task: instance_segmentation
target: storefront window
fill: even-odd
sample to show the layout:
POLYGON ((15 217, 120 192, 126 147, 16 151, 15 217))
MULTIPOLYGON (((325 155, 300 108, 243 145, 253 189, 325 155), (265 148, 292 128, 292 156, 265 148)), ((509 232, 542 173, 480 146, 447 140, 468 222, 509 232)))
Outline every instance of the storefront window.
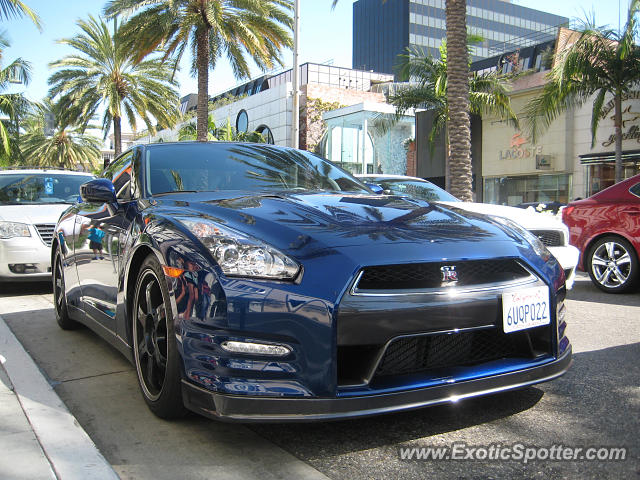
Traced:
MULTIPOLYGON (((587 195, 590 196, 614 184, 615 182, 615 168, 614 163, 608 163, 592 164, 588 166, 588 176, 589 180, 588 187, 588 191, 587 195)), ((635 163, 631 162, 625 163, 623 166, 623 179, 629 178, 640 173, 640 161, 635 163)))
POLYGON ((326 134, 326 138, 323 142, 323 148, 322 155, 326 158, 348 171, 354 174, 358 174, 363 173, 363 163, 367 166, 365 173, 376 173, 374 170, 374 149, 373 142, 369 133, 364 138, 364 150, 363 147, 363 132, 362 128, 347 126, 337 126, 330 129, 326 134))
POLYGON ((508 205, 517 205, 522 203, 539 202, 550 202, 555 201, 566 203, 570 200, 571 190, 571 174, 561 174, 557 175, 540 175, 484 178, 484 203, 508 205))

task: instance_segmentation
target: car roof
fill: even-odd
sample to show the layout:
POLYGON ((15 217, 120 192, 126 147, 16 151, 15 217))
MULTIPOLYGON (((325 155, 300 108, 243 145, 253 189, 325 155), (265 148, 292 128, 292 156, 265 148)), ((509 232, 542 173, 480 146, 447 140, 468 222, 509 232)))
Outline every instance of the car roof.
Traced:
POLYGON ((613 201, 626 199, 637 199, 637 197, 630 193, 629 189, 634 185, 640 181, 640 174, 634 176, 624 180, 598 192, 590 197, 592 199, 602 201, 613 201))
POLYGON ((390 175, 382 174, 355 174, 354 176, 357 178, 369 178, 379 180, 383 180, 387 179, 392 180, 392 179, 418 181, 432 183, 422 178, 402 175, 396 175, 388 174, 390 175))
POLYGON ((171 146, 197 146, 201 148, 204 147, 220 147, 232 145, 237 146, 255 146, 255 145, 273 148, 292 150, 296 150, 290 147, 275 144, 251 142, 227 141, 213 141, 201 142, 193 140, 195 141, 179 141, 165 142, 151 143, 147 144, 143 143, 132 145, 127 151, 132 150, 137 147, 143 147, 149 149, 161 148, 171 146))
POLYGON ((61 174, 89 176, 95 176, 89 172, 85 172, 69 170, 52 168, 36 169, 31 168, 21 169, 12 169, 0 169, 0 175, 5 174, 27 174, 50 173, 61 174))

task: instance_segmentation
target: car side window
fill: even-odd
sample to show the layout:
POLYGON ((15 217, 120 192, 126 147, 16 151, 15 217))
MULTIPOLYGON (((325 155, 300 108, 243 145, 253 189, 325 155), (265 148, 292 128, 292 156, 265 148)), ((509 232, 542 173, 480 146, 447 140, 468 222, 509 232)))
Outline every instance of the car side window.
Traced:
POLYGON ((640 197, 640 183, 637 183, 629 189, 629 192, 634 195, 638 197, 640 197))
POLYGON ((121 157, 111 163, 103 173, 101 177, 110 179, 114 185, 116 194, 116 198, 120 201, 128 201, 132 199, 131 188, 131 181, 132 167, 131 163, 133 156, 132 152, 127 152, 121 157))

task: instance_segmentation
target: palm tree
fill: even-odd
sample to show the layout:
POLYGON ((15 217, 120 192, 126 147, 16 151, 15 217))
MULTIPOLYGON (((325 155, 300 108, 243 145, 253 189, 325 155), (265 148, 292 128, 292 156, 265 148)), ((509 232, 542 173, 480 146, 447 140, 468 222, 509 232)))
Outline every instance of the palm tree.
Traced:
POLYGON ((197 73, 198 83, 197 126, 197 141, 207 141, 208 93, 208 69, 214 69, 221 56, 226 54, 237 78, 246 78, 250 74, 247 55, 263 70, 273 68, 274 64, 284 65, 280 55, 282 47, 291 47, 292 41, 289 31, 292 27, 292 19, 289 13, 292 9, 292 0, 109 0, 104 12, 109 16, 137 14, 130 18, 123 30, 123 34, 140 59, 158 48, 164 48, 167 58, 173 54, 178 62, 187 48, 191 48, 193 57, 192 72, 197 73))
POLYGON ((155 133, 155 122, 162 128, 172 127, 179 118, 177 84, 171 77, 175 66, 170 63, 164 63, 155 57, 136 64, 118 35, 119 29, 115 21, 113 36, 104 20, 90 16, 88 22, 80 19, 77 23, 83 33, 59 42, 74 48, 79 52, 50 64, 50 68, 59 69, 49 77, 50 97, 59 99, 64 111, 80 114, 80 123, 68 118, 68 124, 87 124, 94 116, 100 107, 106 107, 101 121, 105 139, 113 124, 115 156, 121 154, 121 117, 126 117, 131 127, 135 129, 137 117, 141 118, 150 132, 155 133))
MULTIPOLYGON (((9 84, 16 81, 25 85, 29 84, 31 73, 31 67, 29 63, 18 57, 5 67, 0 69, 0 92, 5 91, 9 84)), ((0 93, 0 112, 8 117, 8 124, 15 122, 18 114, 24 107, 26 100, 21 94, 14 94, 0 93)), ((0 158, 2 158, 4 163, 11 163, 11 148, 12 138, 4 122, 0 121, 0 158)), ((10 46, 10 43, 2 31, 0 34, 0 62, 2 61, 4 50, 10 46)))
POLYGON ((450 159, 449 167, 451 180, 451 193, 463 201, 472 201, 472 179, 471 142, 469 108, 469 69, 467 51, 466 9, 466 0, 446 0, 446 36, 448 44, 447 78, 448 82, 447 92, 450 159))
MULTIPOLYGON (((215 123, 211 114, 208 118, 207 133, 207 139, 210 141, 233 141, 257 143, 265 143, 264 136, 258 132, 238 132, 232 125, 228 118, 224 127, 218 128, 215 123)), ((179 129, 178 136, 178 141, 192 141, 197 140, 197 126, 193 121, 185 124, 179 129)))
POLYGON ((563 112, 572 107, 579 106, 593 98, 591 122, 592 148, 595 144, 598 126, 601 119, 606 97, 612 97, 614 114, 615 138, 615 183, 622 181, 622 100, 637 84, 640 79, 640 47, 633 42, 638 34, 638 26, 636 17, 640 9, 640 0, 631 0, 627 20, 622 33, 600 27, 595 27, 593 21, 587 21, 575 42, 565 50, 556 54, 555 65, 547 76, 547 81, 540 96, 529 103, 525 110, 528 120, 528 127, 534 141, 563 112))
POLYGON ((29 17, 36 26, 41 30, 40 20, 39 16, 24 3, 19 0, 0 0, 0 18, 1 20, 13 18, 19 18, 25 16, 29 17))
MULTIPOLYGON (((450 60, 447 64, 447 76, 449 85, 446 91, 449 114, 447 120, 450 144, 450 159, 449 168, 451 180, 451 193, 464 201, 472 201, 472 184, 471 141, 469 107, 469 67, 467 60, 466 0, 446 0, 446 37, 449 42, 450 60)), ((336 6, 339 0, 332 0, 332 8, 336 6)))
POLYGON ((0 165, 8 166, 9 165, 26 165, 26 160, 22 151, 22 147, 21 143, 25 120, 31 113, 33 109, 33 104, 23 94, 7 94, 5 95, 0 95, 0 103, 3 96, 11 105, 11 115, 6 119, 1 122, 4 124, 8 138, 9 146, 8 150, 3 147, 0 150, 0 165))
MULTIPOLYGON (((428 140, 432 149, 437 136, 446 128, 445 140, 447 147, 447 186, 453 185, 454 175, 452 166, 453 148, 451 144, 451 131, 447 126, 451 113, 448 91, 450 83, 448 79, 448 42, 443 41, 440 47, 440 59, 436 60, 418 47, 409 47, 406 54, 401 55, 398 73, 400 78, 412 80, 407 86, 402 86, 389 96, 389 100, 396 108, 396 118, 411 108, 427 108, 433 112, 433 125, 428 140)), ((475 75, 469 78, 469 112, 477 115, 492 114, 507 119, 517 127, 518 119, 510 104, 508 77, 495 72, 485 75, 475 75)), ((472 36, 469 43, 481 42, 481 38, 472 36)), ((465 54, 470 63, 468 47, 465 54)))
POLYGON ((66 106, 60 103, 54 105, 49 99, 45 99, 42 103, 37 105, 35 110, 26 123, 27 132, 23 135, 21 145, 24 156, 28 159, 30 164, 75 169, 79 166, 86 170, 92 170, 99 166, 101 155, 100 149, 103 142, 97 137, 84 133, 85 125, 70 125, 67 120, 73 116, 80 117, 80 115, 69 115, 65 113, 66 106), (52 135, 45 134, 45 117, 48 113, 54 120, 54 130, 52 135))

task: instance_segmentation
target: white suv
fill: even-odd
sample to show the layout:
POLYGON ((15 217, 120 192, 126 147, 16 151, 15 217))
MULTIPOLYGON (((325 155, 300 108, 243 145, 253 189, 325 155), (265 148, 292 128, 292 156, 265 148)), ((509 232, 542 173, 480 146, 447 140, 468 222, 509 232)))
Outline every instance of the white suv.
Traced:
POLYGON ((0 281, 15 280, 47 280, 51 274, 51 255, 50 248, 55 225, 61 213, 78 200, 80 184, 95 178, 92 174, 56 169, 0 169, 0 281))
POLYGON ((553 216, 537 212, 532 208, 524 209, 508 206, 469 202, 463 202, 439 187, 426 180, 420 178, 398 175, 371 174, 367 175, 354 175, 366 183, 379 185, 383 189, 395 194, 406 195, 432 202, 442 203, 468 211, 500 217, 504 217, 517 223, 538 237, 541 241, 556 258, 565 272, 567 290, 571 289, 574 283, 579 254, 578 249, 569 244, 569 235, 568 228, 559 220, 553 216))

